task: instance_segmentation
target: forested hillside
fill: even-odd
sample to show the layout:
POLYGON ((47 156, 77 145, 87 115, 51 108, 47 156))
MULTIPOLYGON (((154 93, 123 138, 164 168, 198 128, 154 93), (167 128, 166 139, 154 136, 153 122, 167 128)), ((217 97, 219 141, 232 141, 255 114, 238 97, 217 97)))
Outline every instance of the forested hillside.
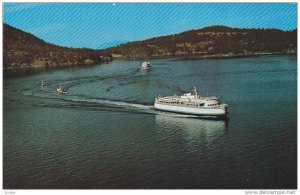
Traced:
POLYGON ((268 53, 276 53, 295 54, 297 50, 297 29, 290 31, 285 31, 274 29, 248 29, 232 28, 224 26, 211 26, 196 30, 187 31, 182 33, 148 39, 148 40, 133 42, 106 49, 107 52, 115 54, 116 57, 133 58, 139 58, 159 56, 190 55, 190 54, 197 55, 215 56, 216 55, 226 56, 245 55, 268 53))
POLYGON ((10 69, 28 69, 55 68, 76 66, 94 64, 103 62, 110 61, 110 57, 109 54, 99 50, 95 50, 83 48, 79 49, 70 48, 58 46, 44 41, 29 33, 20 30, 6 24, 3 24, 3 66, 5 70, 10 69))
POLYGON ((224 26, 215 26, 207 27, 197 30, 193 30, 161 37, 157 37, 141 41, 137 41, 120 45, 102 50, 96 50, 84 48, 69 48, 55 45, 44 41, 29 33, 20 30, 3 23, 3 63, 4 73, 8 72, 14 74, 15 70, 33 70, 59 68, 81 66, 96 64, 110 61, 114 58, 119 58, 142 59, 154 57, 162 57, 186 55, 194 55, 204 57, 228 57, 245 56, 265 54, 297 54, 297 29, 290 31, 285 31, 274 29, 248 29, 232 28, 224 26))

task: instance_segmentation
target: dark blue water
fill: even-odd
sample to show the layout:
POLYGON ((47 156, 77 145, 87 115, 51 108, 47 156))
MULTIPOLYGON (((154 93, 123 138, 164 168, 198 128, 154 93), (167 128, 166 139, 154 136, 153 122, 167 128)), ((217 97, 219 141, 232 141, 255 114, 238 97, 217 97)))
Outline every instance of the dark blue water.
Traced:
POLYGON ((115 61, 111 63, 92 67, 53 71, 17 79, 4 80, 3 125, 3 187, 7 189, 113 189, 117 188, 144 189, 173 189, 182 188, 205 189, 252 189, 297 188, 297 58, 292 56, 265 56, 250 58, 228 59, 221 60, 186 58, 159 59, 151 60, 152 67, 151 71, 138 71, 139 61, 115 61), (197 86, 201 95, 213 95, 219 97, 229 105, 229 121, 192 118, 182 115, 159 112, 152 109, 154 97, 158 95, 182 94, 193 89, 193 85, 197 86), (65 95, 56 94, 55 90, 61 84, 69 92, 65 95), (47 86, 40 87, 42 79, 47 86))

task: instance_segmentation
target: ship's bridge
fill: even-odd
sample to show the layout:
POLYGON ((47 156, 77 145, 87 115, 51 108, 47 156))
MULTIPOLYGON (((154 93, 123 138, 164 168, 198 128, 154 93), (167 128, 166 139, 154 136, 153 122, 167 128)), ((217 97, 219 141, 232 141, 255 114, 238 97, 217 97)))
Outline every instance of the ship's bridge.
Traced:
POLYGON ((186 93, 181 96, 180 97, 180 98, 187 99, 196 99, 196 96, 191 94, 192 93, 186 93))

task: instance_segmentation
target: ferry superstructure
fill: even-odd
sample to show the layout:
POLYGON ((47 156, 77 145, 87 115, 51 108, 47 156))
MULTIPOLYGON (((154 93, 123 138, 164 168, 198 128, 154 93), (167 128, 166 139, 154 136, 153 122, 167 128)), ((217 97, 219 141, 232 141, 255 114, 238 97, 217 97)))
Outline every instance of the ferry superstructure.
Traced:
POLYGON ((190 93, 186 93, 181 96, 174 95, 172 96, 166 96, 164 97, 160 96, 156 96, 154 104, 154 108, 158 110, 172 112, 187 114, 197 115, 202 116, 221 117, 226 115, 227 113, 227 109, 228 105, 224 103, 220 103, 220 102, 219 98, 212 96, 214 97, 201 97, 198 95, 196 87, 194 87, 194 94, 190 93))

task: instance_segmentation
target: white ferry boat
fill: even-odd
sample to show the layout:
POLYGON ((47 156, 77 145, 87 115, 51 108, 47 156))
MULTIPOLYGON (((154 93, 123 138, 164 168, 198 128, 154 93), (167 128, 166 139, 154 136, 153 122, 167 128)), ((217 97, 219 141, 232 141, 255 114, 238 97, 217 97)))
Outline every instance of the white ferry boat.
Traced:
POLYGON ((149 69, 150 67, 150 62, 149 61, 145 61, 144 63, 143 61, 140 67, 140 69, 149 69))
POLYGON ((200 97, 197 92, 196 87, 194 87, 194 94, 190 93, 186 93, 181 96, 164 96, 166 97, 159 96, 155 98, 154 108, 158 110, 165 111, 180 113, 196 115, 204 116, 217 117, 225 116, 227 113, 227 104, 221 103, 217 97, 200 97))

